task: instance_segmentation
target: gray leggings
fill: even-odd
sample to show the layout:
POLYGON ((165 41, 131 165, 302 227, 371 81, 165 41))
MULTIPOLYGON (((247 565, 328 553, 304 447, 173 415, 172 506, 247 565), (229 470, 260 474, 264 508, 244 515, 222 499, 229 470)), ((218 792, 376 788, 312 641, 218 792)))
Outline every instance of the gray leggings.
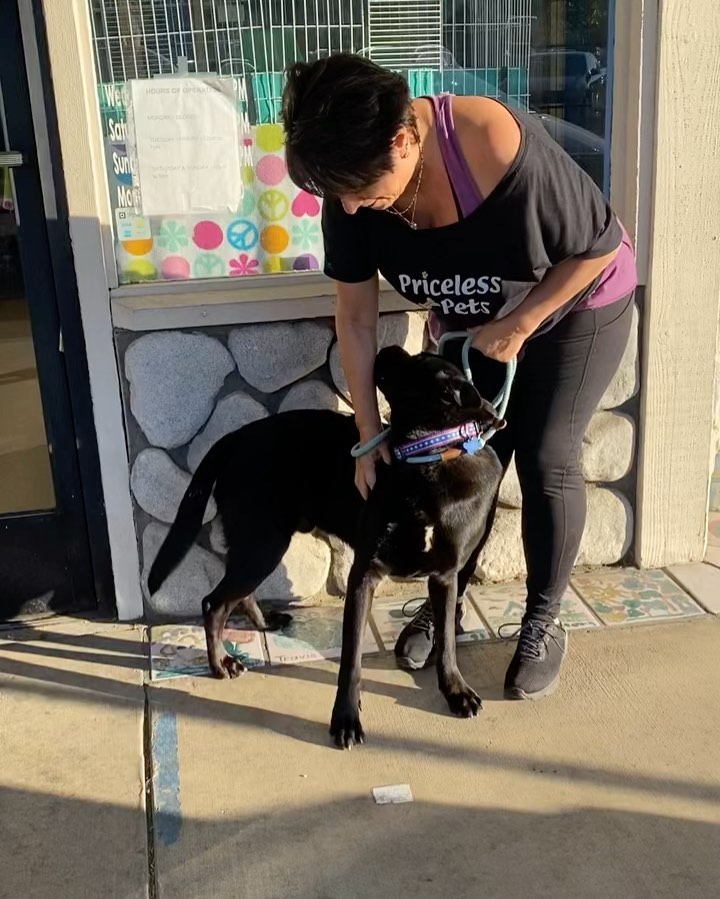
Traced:
MULTIPOLYGON (((628 340, 632 313, 632 294, 606 307, 570 313, 548 332, 528 342, 520 359, 506 417, 509 426, 492 437, 492 445, 506 469, 514 454, 522 495, 522 537, 528 572, 526 617, 556 617, 576 559, 586 520, 586 491, 579 465, 579 454, 584 436, 594 411, 618 368, 628 340)), ((471 365, 475 384, 484 397, 496 396, 504 376, 504 367, 472 350, 471 365)), ((449 341, 445 355, 459 363, 460 341, 449 341)))

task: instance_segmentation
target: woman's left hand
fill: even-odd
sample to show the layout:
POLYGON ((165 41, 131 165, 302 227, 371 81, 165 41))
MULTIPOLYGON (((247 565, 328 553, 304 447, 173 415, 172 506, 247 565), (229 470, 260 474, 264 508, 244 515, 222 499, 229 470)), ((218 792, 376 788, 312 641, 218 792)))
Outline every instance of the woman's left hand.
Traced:
POLYGON ((488 358, 505 363, 517 357, 523 345, 532 332, 520 326, 509 317, 495 321, 471 330, 473 335, 472 346, 488 358))

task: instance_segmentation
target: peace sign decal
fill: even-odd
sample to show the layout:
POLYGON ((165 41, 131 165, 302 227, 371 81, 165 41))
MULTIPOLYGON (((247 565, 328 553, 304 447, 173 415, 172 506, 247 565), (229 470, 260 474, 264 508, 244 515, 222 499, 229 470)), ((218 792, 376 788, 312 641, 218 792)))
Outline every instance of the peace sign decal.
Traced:
POLYGON ((276 189, 271 189, 262 193, 258 200, 258 210, 263 219, 271 222, 278 221, 287 215, 290 207, 290 201, 286 194, 276 189))
POLYGON ((239 219, 234 221, 228 226, 227 233, 227 239, 231 246, 236 249, 242 251, 249 251, 258 243, 259 235, 257 227, 250 221, 246 219, 239 219))

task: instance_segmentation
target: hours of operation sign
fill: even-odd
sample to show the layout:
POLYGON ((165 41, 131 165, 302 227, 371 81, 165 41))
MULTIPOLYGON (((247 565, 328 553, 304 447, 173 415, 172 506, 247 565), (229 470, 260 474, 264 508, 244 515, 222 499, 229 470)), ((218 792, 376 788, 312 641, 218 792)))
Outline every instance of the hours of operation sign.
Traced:
POLYGON ((232 78, 171 77, 130 81, 129 136, 132 140, 142 211, 144 216, 232 211, 240 209, 243 192, 241 169, 241 119, 237 110, 236 89, 232 78))

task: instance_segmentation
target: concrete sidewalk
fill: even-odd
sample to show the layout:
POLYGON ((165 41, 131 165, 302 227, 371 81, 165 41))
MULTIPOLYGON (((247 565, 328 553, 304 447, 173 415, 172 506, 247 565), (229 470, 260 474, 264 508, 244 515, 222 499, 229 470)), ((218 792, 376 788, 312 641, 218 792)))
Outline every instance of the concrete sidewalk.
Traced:
POLYGON ((483 715, 473 722, 449 718, 430 671, 413 676, 395 669, 390 654, 367 658, 363 707, 369 743, 346 754, 330 748, 327 732, 337 667, 330 662, 259 669, 232 683, 189 677, 149 684, 144 629, 59 620, 27 631, 0 633, 0 841, 4 863, 0 871, 0 897, 173 897, 240 897, 244 899, 380 899, 402 897, 565 897, 571 899, 717 896, 720 879, 720 620, 704 616, 685 621, 574 633, 563 684, 555 696, 540 704, 500 702, 502 679, 512 646, 479 642, 459 649, 461 669, 486 701, 483 715), (408 782, 416 801, 402 806, 377 806, 370 795, 373 786, 408 782), (145 773, 153 773, 150 816, 145 813, 145 773))

